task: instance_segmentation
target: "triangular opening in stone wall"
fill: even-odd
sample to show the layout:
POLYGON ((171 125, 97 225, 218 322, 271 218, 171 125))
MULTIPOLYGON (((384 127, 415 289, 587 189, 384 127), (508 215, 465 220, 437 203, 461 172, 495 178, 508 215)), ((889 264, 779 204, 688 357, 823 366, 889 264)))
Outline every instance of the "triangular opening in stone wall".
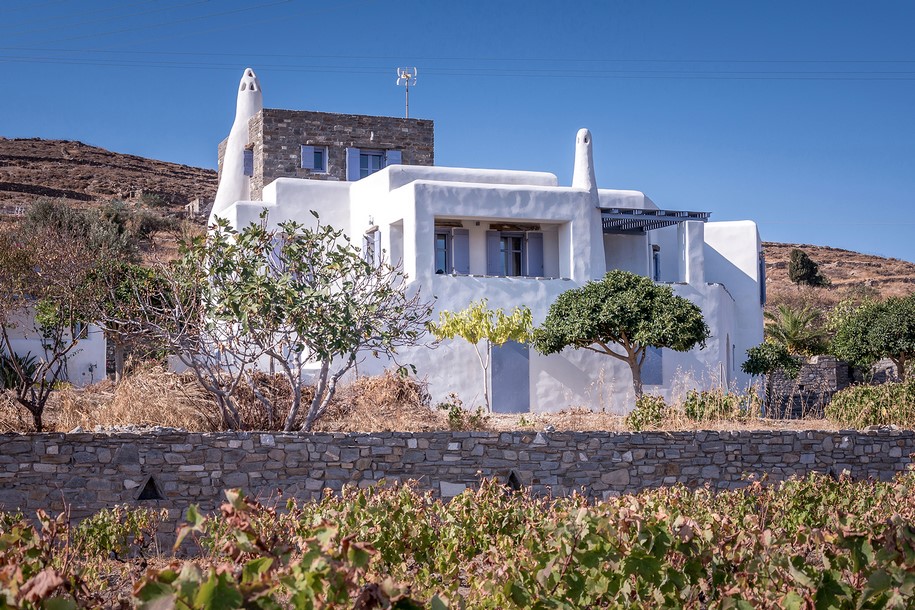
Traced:
POLYGON ((155 481, 154 477, 150 475, 143 486, 137 499, 138 501, 149 500, 162 500, 164 499, 155 481))
POLYGON ((511 470, 507 479, 507 486, 515 491, 520 491, 522 488, 522 484, 521 480, 519 476, 515 470, 511 470))

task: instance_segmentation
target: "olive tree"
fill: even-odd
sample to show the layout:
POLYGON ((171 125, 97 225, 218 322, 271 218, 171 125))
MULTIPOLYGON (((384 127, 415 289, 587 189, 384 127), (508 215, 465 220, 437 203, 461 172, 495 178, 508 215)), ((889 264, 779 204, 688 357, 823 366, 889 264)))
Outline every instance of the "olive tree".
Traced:
POLYGON ((478 358, 483 374, 483 393, 486 410, 491 412, 488 371, 491 361, 492 345, 500 346, 509 341, 524 343, 530 343, 533 323, 531 311, 525 306, 514 307, 507 315, 501 308, 493 310, 488 308, 486 298, 472 303, 466 308, 458 312, 441 311, 438 324, 429 324, 430 331, 439 340, 460 337, 472 345, 478 358), (485 342, 485 346, 481 348, 481 342, 485 342))
POLYGON ((703 347, 710 334, 699 307, 683 297, 675 296, 670 286, 658 285, 648 278, 619 270, 610 271, 601 281, 592 281, 581 287, 563 292, 551 306, 543 324, 534 331, 534 347, 543 354, 557 353, 567 347, 590 350, 626 362, 630 368, 636 399, 642 395, 641 369, 649 347, 687 351, 698 345, 703 347))
POLYGON ((881 358, 888 358, 896 365, 898 379, 903 382, 906 377, 907 365, 915 356, 915 294, 904 297, 891 297, 879 302, 867 302, 855 308, 845 308, 838 314, 833 315, 831 321, 835 331, 832 343, 832 352, 836 357, 856 365, 869 368, 881 358))

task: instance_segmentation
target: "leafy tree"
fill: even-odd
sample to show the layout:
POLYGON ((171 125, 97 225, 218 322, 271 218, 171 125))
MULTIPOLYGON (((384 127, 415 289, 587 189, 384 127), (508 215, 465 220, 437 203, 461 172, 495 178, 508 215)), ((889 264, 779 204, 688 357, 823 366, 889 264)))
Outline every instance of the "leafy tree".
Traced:
POLYGON ((799 285, 802 284, 812 286, 824 286, 829 285, 828 279, 820 273, 818 265, 802 250, 796 248, 790 251, 788 272, 789 278, 792 282, 799 285))
POLYGON ((891 359, 895 365, 900 382, 905 380, 908 362, 915 356, 915 294, 904 297, 891 297, 881 302, 867 302, 856 308, 844 308, 832 318, 836 328, 832 344, 832 352, 839 358, 856 365, 869 368, 878 360, 885 357, 891 359))
POLYGON ((326 411, 341 377, 364 355, 395 357, 398 347, 415 343, 424 332, 431 306, 421 301, 418 292, 408 292, 402 271, 382 261, 378 266, 365 260, 363 254, 338 230, 320 223, 313 229, 294 222, 285 222, 276 230, 267 229, 265 213, 260 222, 237 231, 220 219, 208 236, 195 238, 183 247, 181 258, 160 270, 162 287, 138 296, 139 319, 144 331, 157 338, 194 371, 202 385, 215 396, 227 426, 236 428, 241 424, 232 395, 240 383, 248 383, 272 420, 276 409, 266 392, 261 392, 254 371, 265 359, 284 376, 292 390, 292 404, 284 423, 284 430, 291 430, 297 421, 305 382, 314 374, 315 393, 304 419, 303 430, 311 430, 316 420, 326 411))
POLYGON ((109 255, 107 251, 87 248, 84 240, 63 229, 31 227, 0 235, 0 352, 3 356, 4 384, 16 402, 31 414, 36 431, 43 431, 43 411, 54 388, 53 381, 62 375, 69 355, 75 351, 81 338, 80 330, 90 319, 91 304, 96 295, 95 273, 101 261, 109 255), (16 351, 17 340, 25 337, 40 338, 41 352, 22 354, 16 351))
POLYGON ((683 297, 675 296, 670 286, 657 285, 648 278, 618 270, 608 272, 602 280, 589 282, 584 286, 562 293, 552 305, 544 322, 534 333, 534 347, 544 354, 556 353, 567 347, 586 349, 627 362, 631 371, 636 399, 642 395, 641 369, 649 347, 687 351, 698 345, 703 346, 710 334, 699 307, 683 297))
POLYGON ((819 326, 820 313, 808 306, 800 308, 794 308, 789 305, 783 304, 778 306, 776 312, 765 312, 764 317, 766 321, 765 330, 766 339, 771 342, 784 345, 791 354, 810 355, 821 353, 825 350, 826 331, 819 326))
POLYGON ((771 407, 774 377, 775 372, 781 371, 788 377, 794 380, 798 376, 801 366, 800 362, 792 355, 784 344, 768 342, 764 342, 747 350, 748 359, 741 365, 742 371, 753 376, 766 376, 766 383, 765 404, 768 411, 771 407))
MULTIPOLYGON (((153 339, 137 322, 144 315, 139 303, 155 298, 167 289, 157 269, 143 266, 122 260, 109 261, 100 268, 94 279, 98 281, 99 290, 91 316, 96 323, 105 330, 108 339, 113 347, 115 383, 119 382, 123 375, 127 353, 143 350, 151 354, 158 347, 153 339)), ((165 305, 164 301, 157 306, 165 305)))
POLYGON ((460 337, 472 345, 477 355, 483 374, 483 391, 484 401, 487 411, 491 412, 488 371, 491 361, 492 345, 500 346, 509 341, 528 343, 531 339, 533 322, 530 310, 525 306, 515 307, 507 315, 501 308, 494 310, 488 308, 486 299, 471 303, 467 308, 458 312, 442 311, 440 315, 438 324, 430 323, 429 330, 439 340, 460 337), (486 346, 481 350, 480 343, 484 341, 486 346))

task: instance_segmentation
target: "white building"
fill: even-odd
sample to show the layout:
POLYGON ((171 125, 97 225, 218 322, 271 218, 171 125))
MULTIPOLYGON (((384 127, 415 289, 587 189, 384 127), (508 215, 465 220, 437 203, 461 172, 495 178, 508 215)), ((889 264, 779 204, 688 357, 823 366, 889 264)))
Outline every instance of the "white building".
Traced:
MULTIPOLYGON (((106 338, 102 329, 92 324, 78 324, 75 330, 77 339, 76 343, 62 360, 59 373, 54 380, 68 382, 77 387, 81 387, 103 380, 106 375, 106 338)), ((12 352, 21 358, 33 358, 47 362, 52 355, 45 348, 46 340, 37 326, 33 317, 30 313, 19 316, 7 327, 7 331, 12 352)), ((69 331, 63 340, 67 346, 70 342, 69 331)), ((4 349, 0 348, 0 353, 5 353, 4 349)))
MULTIPOLYGON (((704 349, 681 353, 665 349, 653 353, 642 369, 645 391, 668 396, 693 387, 744 386, 749 380, 738 370, 748 348, 762 342, 763 267, 761 246, 755 222, 707 222, 709 213, 663 210, 641 192, 597 188, 591 156, 591 134, 582 129, 577 136, 573 185, 562 187, 552 173, 482 169, 392 165, 353 183, 281 178, 263 187, 263 201, 239 201, 213 210, 237 229, 255 221, 266 207, 270 226, 289 220, 313 224, 312 210, 318 213, 322 223, 344 229, 356 244, 361 236, 385 251, 392 262, 401 262, 411 284, 436 297, 435 311, 456 311, 485 296, 491 307, 529 306, 538 325, 559 293, 603 277, 608 270, 624 269, 673 286, 675 293, 699 304, 712 334, 704 349)), ((492 351, 492 402, 495 412, 551 411, 576 406, 625 412, 633 406, 631 375, 626 363, 592 352, 571 349, 546 357, 524 346, 510 344, 492 351)), ((431 349, 422 345, 401 354, 427 380, 435 402, 455 391, 467 405, 482 403, 482 373, 471 347, 460 339, 431 349)), ((221 180, 241 183, 243 177, 228 175, 226 166, 221 180)), ((226 157, 243 152, 226 150, 226 157)))

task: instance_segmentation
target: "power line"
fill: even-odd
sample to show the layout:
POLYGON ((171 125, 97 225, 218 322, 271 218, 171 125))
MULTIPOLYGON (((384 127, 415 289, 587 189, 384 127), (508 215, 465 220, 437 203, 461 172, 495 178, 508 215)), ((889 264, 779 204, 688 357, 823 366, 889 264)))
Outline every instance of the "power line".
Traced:
MULTIPOLYGON (((520 57, 476 57, 422 56, 410 55, 409 58, 424 61, 536 62, 541 63, 584 63, 588 64, 601 63, 718 64, 915 64, 915 59, 789 59, 718 59, 696 58, 692 59, 680 58, 676 59, 654 58, 594 58, 520 57)), ((306 59, 373 59, 385 61, 408 58, 400 55, 385 55, 293 54, 259 53, 255 52, 235 53, 220 53, 201 51, 153 51, 56 48, 34 47, 18 47, 0 46, 0 50, 86 53, 155 55, 231 57, 248 58, 256 57, 306 59)))
MULTIPOLYGON (((579 70, 475 68, 468 66, 456 68, 424 68, 425 73, 442 76, 472 76, 580 79, 584 78, 617 79, 726 80, 767 80, 824 81, 915 81, 915 71, 720 71, 698 70, 677 71, 669 70, 579 70)), ((187 69, 200 70, 238 70, 238 63, 160 61, 141 61, 122 59, 83 59, 68 57, 5 55, 0 57, 0 61, 8 63, 50 64, 55 65, 80 65, 108 67, 187 69)), ((350 74, 380 74, 390 69, 386 66, 366 65, 342 65, 260 64, 258 68, 282 72, 309 72, 316 73, 339 72, 350 74)))

